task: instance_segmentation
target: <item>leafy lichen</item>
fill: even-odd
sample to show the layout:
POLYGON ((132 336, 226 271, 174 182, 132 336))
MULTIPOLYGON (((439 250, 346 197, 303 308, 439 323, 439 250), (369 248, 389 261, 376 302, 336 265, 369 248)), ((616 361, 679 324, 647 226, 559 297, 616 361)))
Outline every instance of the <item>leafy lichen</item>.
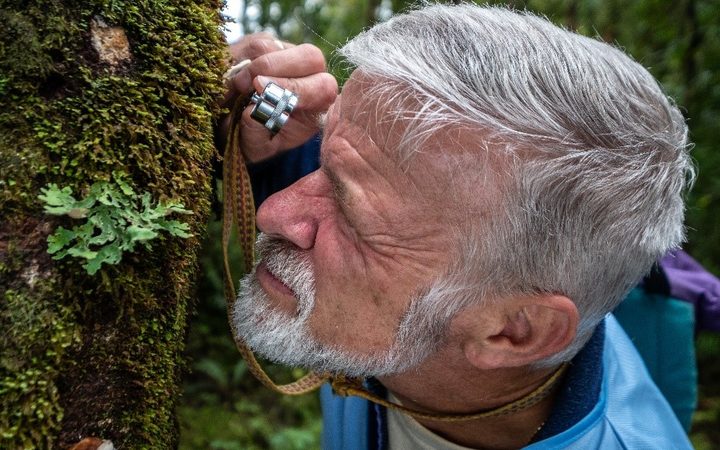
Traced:
POLYGON ((158 237, 160 231, 165 231, 174 236, 188 239, 191 235, 188 224, 177 220, 168 220, 167 216, 174 213, 191 214, 182 203, 172 201, 164 203, 154 204, 150 193, 146 192, 139 196, 127 182, 121 173, 113 173, 114 182, 96 182, 91 186, 87 195, 81 200, 77 200, 69 187, 60 188, 53 183, 42 189, 39 199, 45 203, 45 212, 54 215, 66 215, 74 219, 86 219, 81 225, 75 225, 71 230, 60 226, 48 238, 48 251, 56 261, 70 255, 87 261, 82 265, 90 275, 94 275, 104 263, 111 264, 119 263, 124 252, 132 252, 137 244, 141 244, 148 250, 152 249, 150 241, 158 237))

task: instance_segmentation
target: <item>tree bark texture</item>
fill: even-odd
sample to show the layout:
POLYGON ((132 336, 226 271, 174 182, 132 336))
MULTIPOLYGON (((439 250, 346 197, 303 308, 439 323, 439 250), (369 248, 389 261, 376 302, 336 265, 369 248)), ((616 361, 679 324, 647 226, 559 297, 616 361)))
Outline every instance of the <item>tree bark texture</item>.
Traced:
POLYGON ((213 142, 213 123, 222 89, 220 81, 225 59, 218 0, 0 1, 0 301, 0 448, 66 448, 88 436, 112 440, 116 448, 175 448, 178 442, 174 408, 179 394, 188 311, 191 307, 198 251, 210 209, 211 166, 217 154, 213 142), (164 236, 154 241, 152 251, 141 249, 125 255, 117 265, 105 265, 93 276, 87 274, 76 257, 55 261, 47 253, 47 236, 60 225, 71 229, 77 219, 44 215, 38 193, 49 183, 71 187, 78 198, 96 181, 109 180, 114 171, 126 172, 137 192, 149 191, 154 200, 176 199, 195 214, 181 218, 190 224, 193 237, 185 239, 164 236))

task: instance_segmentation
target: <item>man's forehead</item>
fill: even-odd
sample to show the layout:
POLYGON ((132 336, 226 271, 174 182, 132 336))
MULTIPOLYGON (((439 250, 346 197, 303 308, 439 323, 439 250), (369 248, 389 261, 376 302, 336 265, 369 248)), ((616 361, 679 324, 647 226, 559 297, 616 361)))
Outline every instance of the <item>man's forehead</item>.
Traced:
POLYGON ((370 75, 356 70, 345 84, 333 108, 337 110, 337 120, 363 134, 365 139, 369 139, 394 161, 408 163, 412 160, 421 165, 435 165, 435 163, 458 162, 462 165, 475 161, 481 167, 496 166, 502 156, 498 150, 503 145, 491 144, 488 139, 490 133, 468 123, 432 121, 425 105, 416 93, 397 82, 386 79, 375 79, 370 75), (408 135, 413 133, 421 135, 422 139, 418 140, 411 139, 408 135))
POLYGON ((334 121, 341 126, 343 134, 348 132, 369 143, 385 154, 385 156, 398 163, 403 160, 401 153, 401 145, 410 124, 415 118, 415 112, 421 108, 420 102, 409 96, 401 94, 402 89, 398 83, 389 80, 376 77, 356 70, 344 85, 331 111, 331 115, 336 115, 327 122, 334 121))
POLYGON ((366 119, 366 114, 360 113, 347 109, 343 110, 349 103, 339 96, 337 101, 329 113, 320 153, 321 165, 325 166, 338 164, 342 165, 346 163, 349 156, 353 155, 374 165, 380 164, 384 166, 392 164, 392 159, 388 158, 391 154, 375 142, 380 135, 375 124, 366 119))
POLYGON ((502 196, 498 190, 498 165, 492 161, 499 157, 486 142, 486 133, 461 125, 451 124, 438 127, 410 159, 403 159, 403 153, 399 148, 410 123, 417 118, 420 103, 416 97, 400 105, 383 102, 382 89, 375 89, 367 75, 357 77, 354 73, 343 88, 340 95, 329 114, 325 138, 321 152, 322 163, 338 185, 354 180, 353 176, 362 176, 363 172, 355 172, 357 160, 361 160, 389 182, 401 196, 408 195, 412 192, 421 194, 424 198, 425 205, 432 205, 455 223, 464 223, 469 215, 473 216, 478 207, 499 202, 502 196), (455 192, 451 199, 447 196, 448 192, 455 192))
POLYGON ((338 119, 344 122, 348 122, 362 129, 368 134, 375 136, 379 135, 383 127, 383 123, 388 121, 383 119, 384 113, 381 111, 382 107, 380 99, 369 79, 367 75, 357 75, 357 70, 347 81, 342 88, 341 92, 337 99, 335 107, 339 115, 338 119))

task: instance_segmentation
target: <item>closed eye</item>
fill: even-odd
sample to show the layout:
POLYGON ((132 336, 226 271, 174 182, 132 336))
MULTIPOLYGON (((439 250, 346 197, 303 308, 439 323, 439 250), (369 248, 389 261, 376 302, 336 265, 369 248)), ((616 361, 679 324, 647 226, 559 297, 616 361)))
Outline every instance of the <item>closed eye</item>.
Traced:
POLYGON ((349 203, 348 200, 348 193, 344 185, 337 177, 334 173, 327 169, 323 165, 322 169, 330 181, 334 197, 339 206, 344 210, 346 209, 349 203))

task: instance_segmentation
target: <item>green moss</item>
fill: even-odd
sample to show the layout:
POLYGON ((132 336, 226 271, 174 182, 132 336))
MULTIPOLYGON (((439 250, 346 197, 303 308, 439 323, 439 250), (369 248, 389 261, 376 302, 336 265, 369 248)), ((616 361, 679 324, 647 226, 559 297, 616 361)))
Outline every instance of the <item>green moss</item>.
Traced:
MULTIPOLYGON (((70 309, 60 306, 38 309, 32 297, 44 293, 30 290, 25 292, 8 289, 3 294, 4 306, 0 315, 0 328, 9 331, 5 336, 7 346, 0 357, 0 394, 2 409, 0 416, 0 448, 26 448, 49 447, 63 417, 63 412, 59 405, 59 394, 55 383, 58 373, 62 370, 61 363, 65 349, 77 342, 78 338, 70 309)), ((52 283, 42 283, 42 289, 52 289, 52 283)))
POLYGON ((5 29, 0 40, 0 158, 0 214, 7 219, 0 226, 0 299, 0 329, 14 338, 0 343, 0 448, 33 448, 66 445, 77 441, 79 436, 99 436, 127 448, 171 448, 177 440, 174 412, 183 360, 182 356, 199 246, 209 211, 211 161, 217 156, 213 144, 212 122, 218 111, 214 101, 221 95, 220 75, 223 69, 224 47, 219 29, 218 1, 98 1, 84 2, 4 2, 0 17, 5 29), (150 191, 155 199, 178 199, 196 212, 188 218, 194 239, 162 238, 151 252, 137 251, 114 267, 104 267, 94 276, 87 275, 77 262, 52 262, 45 253, 47 235, 69 218, 56 220, 43 215, 37 196, 41 187, 53 182, 81 193, 97 180, 108 180, 114 170, 128 173, 136 187, 150 191), (112 68, 100 62, 90 42, 92 18, 101 17, 107 25, 122 27, 130 43, 131 60, 112 68), (32 283, 26 282, 34 270, 40 274, 32 283))

